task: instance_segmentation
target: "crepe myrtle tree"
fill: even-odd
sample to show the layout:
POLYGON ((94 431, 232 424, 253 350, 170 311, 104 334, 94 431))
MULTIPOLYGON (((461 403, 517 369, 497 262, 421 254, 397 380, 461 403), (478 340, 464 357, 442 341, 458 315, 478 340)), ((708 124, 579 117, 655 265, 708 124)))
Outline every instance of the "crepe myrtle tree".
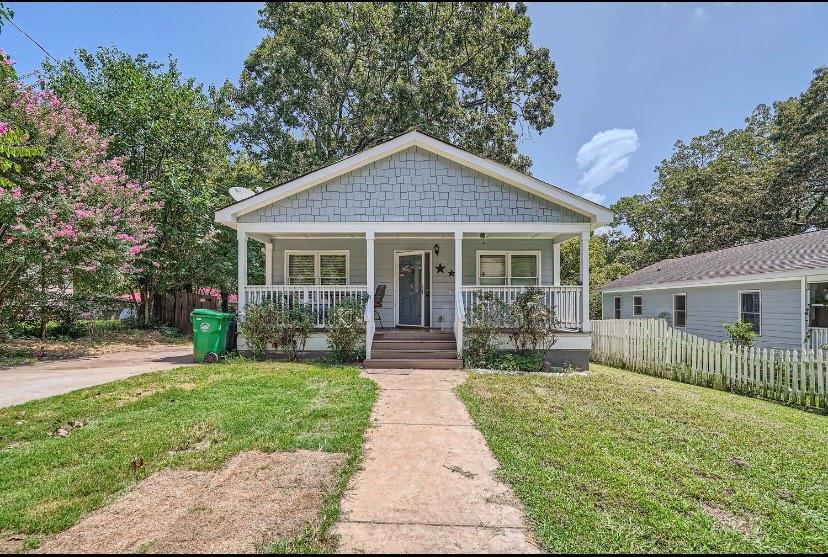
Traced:
MULTIPOLYGON (((4 230, 0 248, 0 312, 15 318, 38 318, 44 335, 48 321, 58 313, 57 303, 67 298, 67 293, 113 293, 132 275, 143 271, 137 262, 156 231, 144 216, 152 207, 149 190, 145 185, 129 180, 124 172, 122 158, 107 156, 108 140, 76 110, 64 103, 50 90, 20 83, 13 75, 5 75, 0 90, 0 132, 5 137, 12 133, 17 146, 30 149, 29 157, 2 166, 3 185, 0 189, 0 225, 4 230)), ((140 265, 154 263, 143 258, 140 265)))

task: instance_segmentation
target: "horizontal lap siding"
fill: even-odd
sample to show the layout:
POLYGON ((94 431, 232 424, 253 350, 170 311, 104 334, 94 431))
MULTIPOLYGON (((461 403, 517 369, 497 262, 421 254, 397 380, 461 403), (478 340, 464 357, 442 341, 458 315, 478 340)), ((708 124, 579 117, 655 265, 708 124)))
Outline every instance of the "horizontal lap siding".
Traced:
POLYGON ((687 293, 687 321, 686 332, 721 342, 728 338, 722 323, 732 323, 739 319, 738 292, 761 290, 762 310, 762 334, 757 343, 758 347, 793 349, 801 348, 801 286, 799 280, 750 284, 700 287, 603 294, 603 317, 611 320, 614 316, 614 296, 622 296, 622 319, 637 318, 633 314, 633 295, 643 296, 643 318, 659 318, 664 313, 668 314, 668 320, 672 325, 673 295, 677 293, 687 293))
MULTIPOLYGON (((386 328, 395 324, 395 298, 394 289, 395 251, 433 250, 434 243, 440 245, 439 256, 432 255, 431 269, 432 281, 432 326, 452 328, 454 319, 454 279, 448 272, 454 270, 454 240, 450 238, 440 239, 384 239, 379 235, 375 241, 375 285, 386 284, 386 292, 383 307, 378 311, 386 328), (437 264, 444 265, 444 273, 436 273, 437 264)), ((356 285, 366 285, 366 241, 362 239, 292 239, 288 240, 276 239, 273 243, 273 284, 285 284, 285 251, 312 251, 349 250, 350 283, 356 285)), ((552 240, 515 240, 499 239, 482 241, 476 239, 463 241, 463 284, 470 285, 476 284, 476 258, 478 250, 513 251, 541 251, 541 271, 543 284, 552 284, 553 277, 552 240)))

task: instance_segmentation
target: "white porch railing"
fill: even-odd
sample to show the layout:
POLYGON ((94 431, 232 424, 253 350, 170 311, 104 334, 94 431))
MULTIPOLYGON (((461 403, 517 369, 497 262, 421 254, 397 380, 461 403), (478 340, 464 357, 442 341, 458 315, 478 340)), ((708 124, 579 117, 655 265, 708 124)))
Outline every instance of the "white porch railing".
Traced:
MULTIPOLYGON (((556 318, 559 322, 562 330, 578 331, 582 330, 582 306, 581 302, 582 292, 582 287, 578 286, 462 286, 462 302, 465 308, 475 305, 480 295, 485 292, 493 293, 498 299, 508 305, 512 305, 519 294, 530 288, 541 289, 544 295, 543 299, 546 306, 554 309, 556 318)), ((469 326, 473 326, 472 321, 467 321, 469 326)))
POLYGON ((809 330, 810 331, 809 346, 812 349, 818 349, 824 346, 828 346, 828 328, 810 327, 809 330))
POLYGON ((260 304, 272 301, 278 301, 289 304, 294 303, 306 305, 314 316, 314 328, 325 328, 329 325, 327 320, 330 309, 345 299, 364 299, 368 294, 366 285, 344 285, 340 286, 332 285, 319 286, 309 285, 249 285, 244 290, 245 304, 260 304))

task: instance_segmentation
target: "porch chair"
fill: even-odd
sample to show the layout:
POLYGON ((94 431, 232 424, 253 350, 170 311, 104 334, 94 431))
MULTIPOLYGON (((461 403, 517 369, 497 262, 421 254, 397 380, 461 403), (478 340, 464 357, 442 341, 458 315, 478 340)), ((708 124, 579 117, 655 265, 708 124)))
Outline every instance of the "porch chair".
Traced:
POLYGON ((379 284, 376 288, 374 296, 374 318, 379 321, 381 329, 384 328, 378 309, 383 307, 383 300, 385 295, 386 289, 386 284, 379 284))

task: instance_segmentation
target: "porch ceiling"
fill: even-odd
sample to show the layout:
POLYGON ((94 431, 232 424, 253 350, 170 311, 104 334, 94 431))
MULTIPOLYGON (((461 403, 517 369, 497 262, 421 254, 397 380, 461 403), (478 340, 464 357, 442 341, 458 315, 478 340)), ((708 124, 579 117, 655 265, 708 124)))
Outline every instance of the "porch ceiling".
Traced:
MULTIPOLYGON (((322 234, 314 233, 295 234, 277 233, 262 234, 258 233, 249 236, 257 241, 264 242, 275 239, 365 239, 365 234, 353 233, 326 233, 322 234)), ((559 243, 574 238, 579 237, 579 233, 554 233, 550 232, 530 233, 485 233, 485 239, 544 239, 559 243)), ((411 239, 441 239, 446 240, 455 238, 451 233, 408 233, 378 232, 375 236, 376 241, 398 239, 402 240, 411 239)), ((467 232, 463 239, 470 240, 482 239, 479 234, 467 232)))

